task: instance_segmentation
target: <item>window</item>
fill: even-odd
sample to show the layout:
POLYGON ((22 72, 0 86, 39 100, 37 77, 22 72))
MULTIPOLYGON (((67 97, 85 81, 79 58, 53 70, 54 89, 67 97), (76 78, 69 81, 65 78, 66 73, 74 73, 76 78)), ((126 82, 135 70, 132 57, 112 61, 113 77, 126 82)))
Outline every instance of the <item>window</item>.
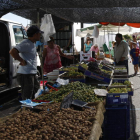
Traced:
POLYGON ((26 32, 24 29, 23 30, 21 26, 18 26, 14 25, 13 28, 15 39, 16 45, 20 43, 21 43, 24 38, 23 35, 26 37, 27 37, 26 32))

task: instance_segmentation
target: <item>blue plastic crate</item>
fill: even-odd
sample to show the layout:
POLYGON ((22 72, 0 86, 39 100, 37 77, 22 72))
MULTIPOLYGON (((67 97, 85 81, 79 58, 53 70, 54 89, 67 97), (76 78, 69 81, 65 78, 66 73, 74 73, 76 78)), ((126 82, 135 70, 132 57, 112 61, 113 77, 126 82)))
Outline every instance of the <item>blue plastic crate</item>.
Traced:
POLYGON ((84 72, 85 72, 86 69, 84 68, 80 65, 78 67, 79 71, 80 70, 84 72))
POLYGON ((86 70, 84 74, 89 77, 97 80, 102 81, 106 83, 110 83, 111 79, 107 78, 93 72, 91 72, 87 70, 86 70))
POLYGON ((127 140, 130 136, 130 101, 129 104, 127 106, 127 140))
POLYGON ((108 93, 106 97, 106 104, 107 106, 112 105, 128 105, 129 102, 128 97, 128 93, 108 93))
POLYGON ((106 110, 104 121, 104 139, 107 140, 127 140, 129 136, 127 135, 129 135, 128 130, 128 117, 130 116, 128 112, 128 106, 120 106, 115 108, 113 107, 107 107, 106 110))

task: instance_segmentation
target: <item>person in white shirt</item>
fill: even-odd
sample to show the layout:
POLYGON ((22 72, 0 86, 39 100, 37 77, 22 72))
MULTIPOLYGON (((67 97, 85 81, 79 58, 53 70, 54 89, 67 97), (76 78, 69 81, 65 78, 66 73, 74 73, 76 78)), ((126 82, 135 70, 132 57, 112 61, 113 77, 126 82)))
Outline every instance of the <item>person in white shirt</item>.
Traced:
POLYGON ((27 31, 27 33, 28 39, 23 40, 20 44, 16 46, 12 49, 11 48, 10 52, 9 52, 14 59, 19 61, 20 63, 20 65, 17 74, 17 80, 21 86, 22 92, 22 100, 30 99, 34 99, 34 96, 35 94, 38 90, 40 86, 38 81, 37 80, 36 76, 37 72, 37 56, 35 42, 41 39, 40 38, 41 33, 43 33, 38 27, 33 25, 34 26, 29 27, 27 31))
POLYGON ((127 69, 127 74, 128 72, 128 44, 125 42, 123 40, 122 34, 118 34, 120 33, 116 34, 115 41, 116 39, 116 44, 114 48, 114 57, 115 65, 125 65, 127 69))

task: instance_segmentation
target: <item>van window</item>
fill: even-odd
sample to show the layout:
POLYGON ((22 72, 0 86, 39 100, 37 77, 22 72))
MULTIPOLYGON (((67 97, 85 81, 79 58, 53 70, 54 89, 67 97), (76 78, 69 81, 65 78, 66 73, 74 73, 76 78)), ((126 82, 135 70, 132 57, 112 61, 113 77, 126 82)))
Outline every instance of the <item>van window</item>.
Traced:
POLYGON ((16 45, 21 43, 24 38, 23 37, 23 33, 25 37, 26 36, 28 35, 26 35, 26 31, 21 28, 23 27, 14 25, 13 28, 15 39, 16 45))

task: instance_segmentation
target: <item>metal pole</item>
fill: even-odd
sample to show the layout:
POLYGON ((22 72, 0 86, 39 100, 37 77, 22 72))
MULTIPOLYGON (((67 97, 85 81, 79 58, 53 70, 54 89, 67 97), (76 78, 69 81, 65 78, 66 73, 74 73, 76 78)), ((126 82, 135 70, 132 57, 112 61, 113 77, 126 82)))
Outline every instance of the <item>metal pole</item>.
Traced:
MULTIPOLYGON (((42 78, 43 84, 43 92, 45 93, 44 79, 43 65, 43 58, 42 54, 43 50, 43 46, 41 45, 40 53, 41 65, 42 78)), ((40 27, 40 19, 39 21, 40 16, 39 12, 39 8, 37 8, 37 25, 39 29, 40 27)))
POLYGON ((39 8, 37 8, 37 26, 40 27, 39 16, 39 8))
MULTIPOLYGON (((108 43, 109 41, 109 34, 108 27, 107 25, 107 29, 108 37, 108 43)), ((110 50, 110 45, 109 47, 109 53, 111 59, 110 50)))
MULTIPOLYGON (((110 55, 110 46, 109 46, 109 54, 111 59, 111 55, 110 55)), ((108 42, 111 43, 109 42, 109 32, 108 32, 108 42)), ((109 44, 110 45, 110 44, 109 44)))
MULTIPOLYGON (((72 40, 73 44, 72 42, 73 52, 73 58, 74 56, 74 44, 75 46, 74 41, 74 22, 72 25, 72 40)), ((73 60, 73 65, 74 63, 74 58, 73 60)))
MULTIPOLYGON (((73 57, 74 55, 74 45, 75 47, 74 41, 72 45, 73 47, 73 57)), ((74 58, 73 60, 73 65, 74 63, 74 58)))

